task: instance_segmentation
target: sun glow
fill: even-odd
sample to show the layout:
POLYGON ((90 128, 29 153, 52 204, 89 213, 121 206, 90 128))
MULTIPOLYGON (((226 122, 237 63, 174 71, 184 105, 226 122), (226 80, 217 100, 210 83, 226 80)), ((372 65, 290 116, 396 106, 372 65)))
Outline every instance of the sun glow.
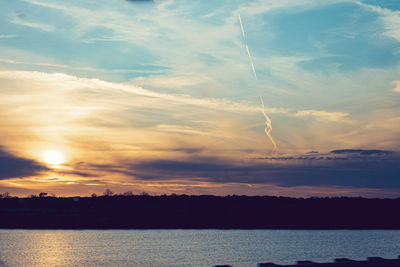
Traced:
POLYGON ((63 154, 61 152, 53 150, 47 150, 42 153, 42 154, 44 162, 50 165, 56 166, 65 162, 65 158, 63 154))

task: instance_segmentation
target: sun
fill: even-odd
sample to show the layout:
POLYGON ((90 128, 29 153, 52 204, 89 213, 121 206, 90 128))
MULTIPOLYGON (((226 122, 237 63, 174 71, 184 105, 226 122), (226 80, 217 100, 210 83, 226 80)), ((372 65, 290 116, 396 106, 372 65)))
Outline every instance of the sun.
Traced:
POLYGON ((43 151, 42 156, 45 163, 56 166, 65 162, 65 158, 63 154, 61 152, 54 150, 45 150, 47 151, 43 151))

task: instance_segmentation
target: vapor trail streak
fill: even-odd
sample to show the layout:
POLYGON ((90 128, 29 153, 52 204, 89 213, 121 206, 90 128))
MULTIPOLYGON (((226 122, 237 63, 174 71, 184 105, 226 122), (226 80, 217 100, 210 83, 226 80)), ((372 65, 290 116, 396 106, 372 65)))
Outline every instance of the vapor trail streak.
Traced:
POLYGON ((249 58, 253 73, 256 79, 258 79, 253 60, 251 55, 247 44, 245 45, 247 52, 249 58))
POLYGON ((246 41, 246 39, 243 25, 242 20, 239 12, 238 17, 241 28, 242 35, 244 40, 246 41))
POLYGON ((265 132, 269 139, 273 145, 273 153, 277 152, 278 149, 275 141, 270 133, 272 130, 272 122, 268 115, 266 114, 263 99, 261 95, 260 98, 262 106, 262 114, 264 115, 266 122, 265 132))
MULTIPOLYGON (((268 115, 266 114, 263 99, 260 95, 260 98, 262 106, 262 113, 265 118, 266 122, 265 132, 269 139, 273 145, 273 153, 276 153, 278 149, 277 145, 270 132, 272 131, 272 122, 268 115)), ((238 18, 240 25, 244 43, 248 56, 252 69, 254 76, 257 80, 257 75, 254 63, 249 48, 248 48, 246 36, 241 17, 239 12, 238 17, 238 18)))
POLYGON ((241 30, 244 41, 245 46, 248 56, 252 69, 254 76, 257 80, 257 75, 253 59, 252 58, 250 51, 248 47, 245 33, 241 17, 239 12, 238 17, 238 18, 241 28, 241 30))

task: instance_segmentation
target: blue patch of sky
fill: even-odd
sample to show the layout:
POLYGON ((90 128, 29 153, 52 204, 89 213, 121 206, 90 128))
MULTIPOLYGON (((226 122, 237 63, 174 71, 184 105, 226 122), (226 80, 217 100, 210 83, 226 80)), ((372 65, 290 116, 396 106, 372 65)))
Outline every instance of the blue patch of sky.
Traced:
POLYGON ((337 4, 298 13, 285 13, 265 14, 263 18, 266 23, 257 31, 248 30, 248 45, 253 48, 255 56, 289 56, 311 58, 310 60, 300 62, 299 66, 308 70, 315 70, 328 72, 335 68, 342 71, 352 71, 367 67, 379 67, 384 68, 396 64, 400 56, 394 52, 398 49, 398 42, 382 34, 384 32, 376 13, 368 11, 354 4, 344 3, 346 4, 337 4), (262 31, 266 33, 267 38, 260 38, 262 31))
POLYGON ((93 43, 88 43, 69 38, 63 34, 47 32, 32 28, 23 26, 16 25, 12 27, 21 28, 16 30, 21 37, 12 42, 13 48, 29 51, 52 59, 61 64, 67 64, 73 66, 79 65, 89 67, 94 67, 104 69, 128 69, 153 70, 158 68, 153 64, 157 61, 157 57, 149 53, 147 49, 138 45, 131 45, 119 44, 115 42, 94 41, 93 43))
POLYGON ((400 10, 400 1, 398 0, 363 0, 362 3, 368 4, 385 8, 393 10, 400 10))
MULTIPOLYGON (((114 40, 108 41, 94 40, 90 43, 90 38, 96 39, 100 39, 104 36, 112 36, 113 32, 102 27, 97 27, 87 32, 78 33, 74 32, 74 28, 78 26, 73 18, 64 15, 62 11, 34 5, 25 2, 21 3, 15 2, 16 3, 2 6, 0 21, 0 34, 13 34, 19 38, 6 39, 0 40, 2 44, 15 50, 24 51, 28 51, 43 58, 48 58, 51 62, 39 62, 42 63, 49 63, 64 64, 73 67, 87 67, 112 70, 117 69, 128 70, 149 71, 149 73, 128 73, 125 78, 131 78, 135 76, 141 76, 150 75, 152 71, 158 72, 167 69, 155 63, 160 59, 148 49, 138 44, 129 44, 123 41, 114 40), (13 23, 13 21, 20 21, 23 23, 31 23, 38 25, 44 25, 50 29, 49 31, 43 30, 39 28, 13 23)), ((32 62, 32 59, 24 58, 28 62, 32 62)))
MULTIPOLYGON (((190 2, 194 5, 189 4, 189 9, 186 15, 189 18, 193 18, 198 19, 201 23, 206 25, 221 26, 225 23, 226 18, 231 15, 233 11, 237 9, 237 3, 234 1, 224 0, 217 1, 210 4, 205 4, 202 1, 198 2, 190 2)), ((187 0, 183 4, 187 6, 187 0)))
POLYGON ((204 25, 221 26, 226 23, 226 19, 232 15, 236 15, 236 11, 241 5, 245 6, 253 2, 255 2, 258 0, 222 0, 218 1, 215 1, 211 3, 202 1, 178 1, 172 2, 167 6, 167 10, 174 12, 179 12, 180 17, 198 21, 204 25))

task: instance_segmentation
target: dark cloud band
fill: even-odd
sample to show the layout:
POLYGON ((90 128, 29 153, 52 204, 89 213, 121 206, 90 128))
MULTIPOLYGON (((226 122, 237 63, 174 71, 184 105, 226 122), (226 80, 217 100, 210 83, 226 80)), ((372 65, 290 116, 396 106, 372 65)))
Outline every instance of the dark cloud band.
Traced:
POLYGON ((198 157, 190 156, 185 159, 158 159, 133 162, 129 160, 112 165, 92 165, 80 166, 88 170, 128 175, 135 179, 160 181, 173 180, 202 181, 221 184, 227 183, 262 184, 271 184, 284 187, 307 186, 343 186, 365 188, 400 189, 400 155, 394 152, 377 150, 338 150, 326 154, 314 153, 294 156, 268 157, 252 161, 238 162, 230 161, 224 158, 212 157, 198 157))
POLYGON ((36 175, 43 171, 48 170, 47 167, 33 160, 20 157, 11 154, 11 153, 7 152, 0 147, 0 179, 19 178, 36 175))

